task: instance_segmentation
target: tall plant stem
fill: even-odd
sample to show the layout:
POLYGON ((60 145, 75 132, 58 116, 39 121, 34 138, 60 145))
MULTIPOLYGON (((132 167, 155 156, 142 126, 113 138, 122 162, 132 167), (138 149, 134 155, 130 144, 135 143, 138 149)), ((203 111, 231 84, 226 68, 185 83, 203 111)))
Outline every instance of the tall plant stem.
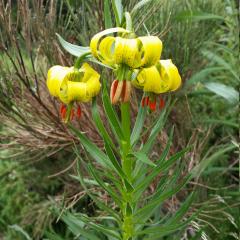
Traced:
MULTIPOLYGON (((131 129, 130 109, 130 105, 129 102, 125 102, 127 103, 121 103, 121 117, 122 127, 124 135, 124 139, 123 139, 121 144, 122 156, 122 164, 123 170, 125 173, 130 183, 132 182, 132 160, 129 154, 131 151, 131 145, 130 141, 131 129)), ((134 232, 134 228, 132 212, 133 212, 132 199, 132 193, 126 190, 126 195, 124 198, 124 206, 122 214, 123 216, 123 223, 122 227, 123 235, 123 240, 131 240, 134 232)))
POLYGON ((131 149, 130 139, 131 129, 130 131, 131 126, 130 117, 130 106, 129 102, 125 102, 127 103, 121 103, 121 111, 122 127, 124 135, 124 139, 122 141, 122 163, 123 169, 129 180, 131 180, 132 166, 131 158, 127 155, 129 154, 131 149))

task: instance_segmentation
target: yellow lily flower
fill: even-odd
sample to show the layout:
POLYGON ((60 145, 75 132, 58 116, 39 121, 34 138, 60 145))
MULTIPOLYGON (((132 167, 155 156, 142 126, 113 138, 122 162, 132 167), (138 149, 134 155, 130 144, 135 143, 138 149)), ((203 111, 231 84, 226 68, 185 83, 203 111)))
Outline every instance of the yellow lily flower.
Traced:
MULTIPOLYGON (((88 63, 84 63, 80 69, 75 69, 72 67, 53 66, 53 67, 49 69, 48 73, 47 82, 47 86, 51 95, 58 98, 65 104, 69 104, 71 112, 71 120, 74 115, 74 110, 71 103, 76 102, 87 102, 91 100, 95 96, 99 93, 101 85, 99 80, 100 76, 93 68, 92 69, 88 63)), ((65 118, 67 114, 67 110, 66 106, 62 105, 60 109, 61 118, 65 118)), ((81 115, 81 109, 79 105, 76 112, 79 119, 81 115)), ((67 115, 67 120, 69 117, 67 115)))
POLYGON ((138 88, 142 88, 145 92, 149 92, 153 93, 158 94, 170 91, 174 91, 178 89, 180 87, 181 83, 181 78, 178 71, 177 67, 173 64, 171 60, 170 59, 168 60, 161 60, 154 66, 147 68, 145 68, 141 69, 137 76, 137 78, 133 81, 132 82, 133 85, 138 88))
POLYGON ((61 85, 63 80, 67 74, 73 70, 73 68, 56 65, 56 66, 51 67, 48 71, 47 78, 47 86, 49 91, 52 96, 57 97, 59 96, 60 88, 61 85))
POLYGON ((165 82, 169 84, 169 89, 170 91, 174 91, 178 89, 181 85, 182 80, 177 68, 173 63, 171 59, 167 59, 169 60, 160 60, 160 65, 159 63, 160 69, 160 74, 165 82))
POLYGON ((74 101, 84 102, 88 102, 89 101, 95 96, 99 93, 101 85, 99 80, 101 76, 86 63, 78 70, 74 70, 68 73, 64 78, 60 87, 60 91, 59 96, 60 100, 66 104, 67 104, 74 101))
POLYGON ((156 64, 160 58, 162 50, 162 42, 158 37, 154 36, 148 36, 133 38, 114 37, 110 36, 105 37, 103 36, 109 33, 106 30, 97 34, 91 39, 90 46, 93 56, 105 64, 113 66, 120 64, 125 64, 132 68, 149 67, 156 64))
MULTIPOLYGON (((144 68, 140 70, 136 78, 132 83, 135 87, 143 89, 144 92, 150 93, 150 96, 144 97, 142 100, 142 107, 149 106, 151 111, 155 111, 157 102, 156 101, 156 95, 154 94, 159 94, 171 91, 175 91, 180 87, 181 83, 181 78, 177 68, 170 59, 166 60, 161 60, 154 66, 148 68, 144 68)), ((160 96, 159 108, 162 109, 165 105, 164 101, 160 96)))

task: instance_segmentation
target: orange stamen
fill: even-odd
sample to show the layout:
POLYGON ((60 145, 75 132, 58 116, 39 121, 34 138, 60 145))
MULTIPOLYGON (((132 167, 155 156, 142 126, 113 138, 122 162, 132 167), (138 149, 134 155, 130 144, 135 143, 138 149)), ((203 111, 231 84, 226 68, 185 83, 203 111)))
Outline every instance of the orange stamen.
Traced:
POLYGON ((156 99, 155 97, 154 101, 149 101, 149 107, 151 111, 155 111, 156 109, 156 99))
POLYGON ((77 111, 77 118, 80 119, 81 118, 82 110, 81 112, 81 108, 82 107, 78 106, 77 111))
POLYGON ((159 108, 159 109, 163 109, 165 105, 165 101, 160 97, 159 108))
POLYGON ((60 110, 60 114, 62 119, 65 119, 66 117, 67 110, 66 106, 63 105, 60 110))
POLYGON ((64 111, 65 106, 62 102, 60 105, 60 112, 62 115, 63 110, 64 111))
POLYGON ((145 102, 148 107, 149 103, 149 97, 150 96, 146 97, 146 102, 145 102))

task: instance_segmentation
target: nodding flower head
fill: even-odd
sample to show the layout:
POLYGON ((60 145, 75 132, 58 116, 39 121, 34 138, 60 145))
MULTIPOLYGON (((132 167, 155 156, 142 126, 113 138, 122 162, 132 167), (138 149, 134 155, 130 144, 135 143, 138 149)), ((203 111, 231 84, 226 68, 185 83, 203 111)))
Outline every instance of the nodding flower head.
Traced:
MULTIPOLYGON (((71 105, 75 102, 89 102, 95 96, 99 93, 101 85, 99 80, 101 76, 97 72, 86 63, 85 62, 79 70, 73 67, 54 66, 48 70, 47 86, 49 91, 52 96, 57 97, 61 100, 64 104, 71 105)), ((63 119, 67 115, 66 107, 62 106, 60 112, 63 119)), ((81 113, 80 108, 78 104, 78 108, 76 116, 80 117, 81 113)), ((73 108, 70 112, 71 118, 75 115, 73 108)))
POLYGON ((176 90, 180 87, 181 83, 181 78, 177 68, 172 62, 170 59, 168 60, 160 60, 156 65, 149 68, 144 68, 140 70, 135 80, 133 81, 132 82, 135 87, 143 89, 143 91, 158 94, 176 90))
POLYGON ((124 64, 132 68, 149 67, 156 64, 160 58, 162 50, 162 42, 158 37, 154 36, 146 36, 133 38, 115 37, 109 36, 105 37, 106 30, 95 35, 92 39, 90 45, 91 50, 94 57, 105 64, 113 66, 124 64))
MULTIPOLYGON (((148 106, 153 112, 156 108, 156 95, 177 90, 181 84, 181 77, 176 66, 172 62, 170 59, 168 60, 161 60, 154 66, 147 68, 142 68, 138 73, 136 79, 131 83, 136 87, 142 89, 150 95, 150 98, 146 97, 142 99, 142 106, 148 106)), ((164 106, 164 102, 162 98, 160 98, 160 102, 159 107, 161 110, 164 106)))

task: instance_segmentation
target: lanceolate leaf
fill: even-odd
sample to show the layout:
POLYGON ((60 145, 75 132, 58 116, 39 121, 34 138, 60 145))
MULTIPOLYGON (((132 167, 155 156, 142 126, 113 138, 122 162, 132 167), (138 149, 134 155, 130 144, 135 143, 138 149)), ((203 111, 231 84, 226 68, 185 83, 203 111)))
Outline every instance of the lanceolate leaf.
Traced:
POLYGON ((164 126, 168 116, 172 108, 173 104, 173 103, 169 106, 170 99, 169 101, 166 105, 165 109, 162 112, 156 123, 151 131, 148 139, 141 150, 143 152, 147 154, 151 150, 153 146, 157 136, 164 126))
POLYGON ((106 28, 111 28, 113 27, 111 15, 110 2, 110 0, 104 0, 104 16, 105 28, 108 29, 106 28))
POLYGON ((167 224, 171 225, 169 224, 177 224, 182 219, 189 209, 194 199, 194 193, 195 192, 191 193, 185 201, 177 211, 177 212, 173 214, 173 217, 168 220, 167 223, 167 224))
POLYGON ((124 139, 124 135, 120 124, 116 113, 110 101, 110 99, 108 95, 108 91, 105 82, 105 84, 103 87, 103 92, 102 96, 104 108, 107 115, 108 120, 113 131, 115 135, 119 141, 119 143, 121 139, 124 139))
MULTIPOLYGON (((173 130, 172 130, 165 148, 160 157, 157 161, 157 165, 160 166, 160 165, 166 158, 170 149, 170 148, 172 141, 173 134, 173 130)), ((145 175, 148 171, 148 170, 144 165, 142 162, 138 162, 137 161, 136 166, 134 170, 134 179, 138 179, 139 177, 143 175, 144 177, 145 175)))
POLYGON ((105 142, 105 148, 109 158, 116 170, 120 177, 121 176, 122 178, 126 178, 125 174, 122 169, 120 164, 116 158, 116 157, 113 152, 109 144, 107 143, 109 142, 105 142))
POLYGON ((77 218, 70 214, 62 214, 61 219, 66 223, 70 230, 72 232, 77 236, 83 236, 87 238, 88 239, 96 240, 100 240, 100 238, 99 238, 88 230, 84 229, 85 224, 81 221, 77 219, 77 218))
POLYGON ((161 163, 156 166, 150 174, 146 177, 145 177, 144 181, 139 184, 136 188, 134 192, 136 193, 136 199, 138 199, 140 193, 141 193, 144 191, 160 172, 163 172, 170 168, 172 165, 188 151, 188 148, 185 149, 177 153, 168 159, 165 163, 161 164, 161 163))
POLYGON ((103 225, 98 223, 94 223, 92 219, 84 215, 81 215, 80 218, 85 224, 102 233, 107 236, 110 236, 115 238, 121 240, 120 235, 119 237, 118 230, 120 229, 114 228, 113 228, 106 226, 103 225))
MULTIPOLYGON (((91 193, 86 186, 83 179, 82 174, 80 171, 80 166, 78 161, 77 168, 78 174, 80 183, 81 185, 87 193, 91 199, 95 202, 98 207, 103 210, 110 214, 110 216, 114 217, 117 221, 120 225, 121 224, 121 220, 118 213, 114 211, 111 207, 109 207, 106 205, 91 193)), ((79 154, 77 154, 80 160, 81 161, 83 162, 79 154)))
POLYGON ((125 12, 126 29, 128 29, 126 30, 132 31, 133 29, 131 15, 130 16, 129 12, 125 12))
POLYGON ((133 8, 131 12, 131 14, 135 14, 136 12, 147 4, 153 1, 154 0, 142 0, 136 4, 133 8))
POLYGON ((97 181, 102 188, 110 195, 119 206, 121 206, 121 202, 119 200, 118 194, 115 192, 114 191, 111 187, 106 185, 101 178, 97 172, 91 164, 88 164, 88 169, 93 178, 97 181))
POLYGON ((85 47, 72 44, 63 39, 60 35, 56 33, 57 37, 58 37, 59 41, 64 49, 72 55, 78 57, 88 52, 90 52, 90 48, 89 47, 85 47))
POLYGON ((155 208, 159 206, 162 202, 169 198, 181 190, 190 179, 193 176, 189 175, 182 181, 182 183, 178 185, 174 188, 164 192, 157 198, 150 201, 149 202, 149 203, 142 208, 137 211, 135 215, 135 218, 138 220, 136 221, 140 221, 145 217, 143 216, 148 215, 149 211, 151 211, 155 208))
POLYGON ((136 143, 140 136, 142 130, 146 115, 147 115, 147 108, 145 107, 141 107, 141 103, 138 108, 138 112, 134 127, 132 131, 131 138, 131 144, 134 145, 136 143))
POLYGON ((194 21, 211 20, 220 20, 224 21, 225 20, 223 16, 213 14, 204 12, 200 12, 194 11, 196 12, 190 11, 183 11, 175 17, 177 20, 181 21, 190 20, 194 21))
POLYGON ((82 145, 84 146, 87 151, 93 158, 95 160, 101 165, 109 169, 112 169, 113 167, 110 160, 108 158, 106 154, 104 153, 80 131, 71 125, 69 125, 70 127, 73 131, 78 137, 82 145))
POLYGON ((96 97, 94 97, 92 103, 92 114, 94 122, 98 129, 102 137, 112 148, 116 150, 116 148, 114 144, 105 127, 100 117, 99 111, 98 110, 96 97))
POLYGON ((227 85, 215 82, 209 82, 204 84, 207 89, 224 98, 230 102, 230 103, 234 104, 238 103, 239 99, 239 94, 233 87, 227 86, 227 85))
POLYGON ((137 158, 137 161, 140 161, 151 166, 155 167, 157 165, 151 161, 146 154, 140 151, 139 152, 135 152, 131 153, 137 158))
POLYGON ((194 215, 188 219, 187 220, 177 224, 169 225, 161 225, 153 227, 146 228, 146 229, 137 233, 137 235, 142 235, 147 234, 147 237, 144 238, 144 240, 157 240, 161 239, 161 237, 168 235, 171 233, 181 230, 187 226, 196 216, 197 215, 194 215))
POLYGON ((115 16, 117 26, 121 26, 123 15, 123 8, 122 1, 120 0, 112 0, 112 4, 115 16))

